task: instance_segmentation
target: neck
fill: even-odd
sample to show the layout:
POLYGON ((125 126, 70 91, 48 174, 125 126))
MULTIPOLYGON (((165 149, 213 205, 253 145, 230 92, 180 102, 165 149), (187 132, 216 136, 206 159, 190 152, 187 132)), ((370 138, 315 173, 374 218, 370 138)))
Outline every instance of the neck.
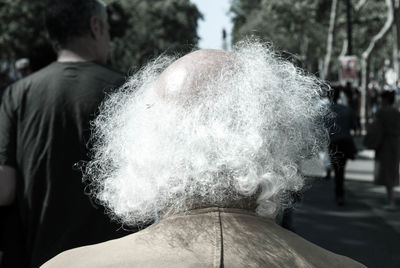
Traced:
POLYGON ((68 49, 63 49, 58 52, 58 56, 57 61, 60 62, 83 62, 95 60, 93 58, 85 56, 68 49))
MULTIPOLYGON (((201 209, 213 207, 248 210, 249 211, 255 212, 258 205, 256 198, 257 194, 250 196, 245 196, 239 195, 242 197, 235 199, 237 198, 232 198, 227 197, 224 199, 218 202, 214 200, 201 200, 189 199, 183 204, 177 206, 176 204, 170 204, 162 211, 160 213, 161 218, 168 217, 175 214, 184 213, 191 210, 201 209)), ((271 216, 275 217, 275 214, 271 214, 271 216)))
POLYGON ((91 40, 89 40, 86 38, 80 38, 72 41, 58 51, 58 55, 57 60, 59 62, 80 62, 95 61, 99 61, 98 57, 96 53, 96 47, 91 40))

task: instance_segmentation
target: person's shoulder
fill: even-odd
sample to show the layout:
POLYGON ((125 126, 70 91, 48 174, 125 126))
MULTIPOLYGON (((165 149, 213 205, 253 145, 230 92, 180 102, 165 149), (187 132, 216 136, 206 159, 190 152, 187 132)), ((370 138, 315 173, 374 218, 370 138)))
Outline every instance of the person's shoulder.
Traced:
POLYGON ((45 268, 60 267, 76 267, 74 268, 83 267, 107 267, 110 259, 109 255, 118 250, 114 248, 109 246, 109 241, 102 243, 86 246, 76 248, 65 251, 57 255, 42 265, 41 267, 45 268))
POLYGON ((92 62, 94 67, 96 68, 100 71, 102 71, 111 75, 120 76, 124 76, 124 74, 120 71, 110 66, 97 63, 93 62, 92 62))
MULTIPOLYGON (((116 239, 93 245, 77 248, 63 252, 47 262, 42 267, 46 268, 61 267, 96 267, 100 268, 111 267, 127 267, 131 268, 142 267, 158 267, 162 266, 169 267, 183 267, 191 266, 185 264, 196 262, 199 251, 193 251, 175 240, 171 241, 169 236, 171 228, 181 234, 187 231, 183 231, 167 221, 165 224, 161 222, 153 224, 145 229, 135 233, 116 239)), ((195 267, 203 267, 207 265, 198 265, 195 267)))
POLYGON ((334 253, 319 246, 303 238, 298 235, 283 228, 277 225, 276 228, 272 228, 273 233, 282 239, 284 239, 286 244, 299 256, 300 256, 306 261, 316 267, 365 267, 364 265, 348 257, 334 253))
MULTIPOLYGON (((72 267, 76 268, 80 267, 84 268, 89 267, 96 267, 100 268, 105 267, 143 267, 138 264, 143 262, 143 250, 141 250, 144 243, 138 243, 141 239, 138 240, 138 232, 121 238, 87 246, 80 247, 68 250, 61 253, 49 260, 40 267, 48 268, 59 267, 72 267)), ((149 257, 150 252, 147 252, 146 256, 149 257)), ((151 241, 149 236, 146 241, 151 241)))
POLYGON ((21 79, 13 83, 10 87, 15 88, 24 88, 28 86, 37 81, 41 81, 46 77, 52 77, 52 73, 54 72, 55 68, 55 64, 54 62, 40 69, 21 79))
POLYGON ((7 87, 4 92, 4 96, 10 95, 8 96, 12 99, 18 99, 22 97, 30 88, 38 82, 40 82, 45 78, 43 77, 48 76, 49 71, 53 68, 52 65, 54 64, 49 64, 49 65, 21 79, 14 82, 7 87))
POLYGON ((126 76, 121 72, 109 66, 104 65, 92 62, 91 67, 91 69, 98 79, 107 81, 114 84, 121 84, 126 81, 126 76))

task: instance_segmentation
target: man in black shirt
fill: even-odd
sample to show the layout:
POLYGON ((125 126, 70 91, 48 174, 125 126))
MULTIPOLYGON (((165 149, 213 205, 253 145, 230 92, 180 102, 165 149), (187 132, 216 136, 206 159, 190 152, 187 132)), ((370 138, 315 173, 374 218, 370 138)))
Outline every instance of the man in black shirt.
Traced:
POLYGON ((50 258, 67 249, 83 245, 95 243, 121 236, 125 233, 118 231, 119 225, 111 224, 103 209, 95 206, 85 194, 80 172, 72 167, 79 161, 87 159, 87 146, 89 138, 89 122, 95 115, 106 92, 121 85, 124 81, 124 76, 104 66, 107 60, 109 45, 109 28, 105 6, 98 0, 50 0, 47 5, 45 18, 48 31, 58 55, 57 61, 10 86, 4 94, 0 110, 0 206, 15 204, 18 211, 19 227, 14 233, 22 242, 18 244, 18 248, 4 254, 4 266, 15 267, 37 267, 50 258))

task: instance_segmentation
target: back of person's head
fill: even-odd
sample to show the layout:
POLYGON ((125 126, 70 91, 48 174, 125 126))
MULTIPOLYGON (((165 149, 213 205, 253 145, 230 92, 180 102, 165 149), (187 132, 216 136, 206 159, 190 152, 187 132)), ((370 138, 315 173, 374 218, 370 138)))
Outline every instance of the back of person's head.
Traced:
POLYGON ((45 24, 50 37, 56 48, 56 49, 64 47, 66 44, 74 38, 90 35, 90 21, 92 16, 99 15, 104 5, 101 1, 97 0, 48 0, 47 3, 45 13, 45 24))
POLYGON ((395 101, 395 92, 392 90, 384 90, 381 94, 381 99, 383 104, 388 105, 393 105, 395 101))
POLYGON ((112 215, 128 225, 152 220, 159 213, 177 213, 190 209, 213 206, 248 209, 256 209, 258 214, 264 216, 273 215, 286 201, 290 191, 299 191, 303 185, 304 179, 299 170, 299 163, 306 158, 316 155, 325 142, 326 132, 321 121, 329 109, 321 97, 323 92, 317 79, 305 75, 292 64, 279 58, 269 47, 259 43, 245 42, 236 46, 232 52, 213 50, 202 50, 191 53, 173 62, 170 58, 160 57, 134 76, 120 91, 115 93, 103 104, 100 115, 94 123, 94 158, 86 167, 86 178, 92 181, 92 193, 98 200, 109 208, 112 215))
POLYGON ((18 74, 18 78, 22 78, 30 74, 31 73, 30 66, 30 60, 27 58, 20 58, 22 59, 18 59, 15 63, 15 69, 16 69, 18 74))
POLYGON ((29 68, 30 62, 28 58, 20 58, 22 59, 18 59, 15 63, 15 67, 17 70, 26 69, 24 68, 29 68))

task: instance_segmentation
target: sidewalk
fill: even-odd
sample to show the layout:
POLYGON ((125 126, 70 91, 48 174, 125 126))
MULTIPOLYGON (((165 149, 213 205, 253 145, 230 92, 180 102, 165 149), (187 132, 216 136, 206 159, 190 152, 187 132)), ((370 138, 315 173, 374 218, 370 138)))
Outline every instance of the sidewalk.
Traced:
MULTIPOLYGON (((304 193, 303 200, 295 207, 294 217, 296 232, 308 240, 338 254, 344 255, 354 259, 369 267, 400 267, 400 210, 389 212, 381 209, 385 203, 386 195, 384 187, 373 185, 373 151, 362 150, 356 160, 349 161, 346 168, 346 179, 345 183, 346 193, 346 204, 343 208, 336 206, 334 195, 334 184, 333 179, 328 181, 323 178, 325 174, 322 165, 315 161, 305 164, 304 169, 306 174, 310 176, 308 189, 304 193)), ((398 204, 400 206, 400 190, 398 186, 395 190, 398 204)))

